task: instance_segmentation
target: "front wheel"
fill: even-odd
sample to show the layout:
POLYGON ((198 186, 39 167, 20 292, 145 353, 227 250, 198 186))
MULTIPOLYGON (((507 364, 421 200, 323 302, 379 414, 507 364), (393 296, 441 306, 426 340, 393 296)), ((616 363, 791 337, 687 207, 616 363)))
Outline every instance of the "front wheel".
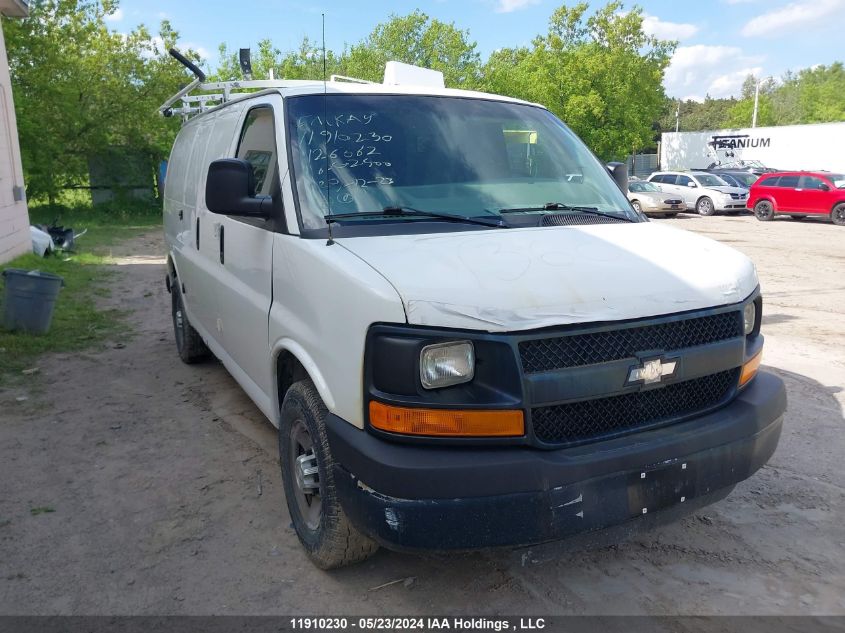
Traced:
POLYGON ((641 205, 639 201, 633 200, 635 201, 631 201, 631 204, 634 209, 637 213, 641 213, 642 212, 641 205))
POLYGON ((833 223, 839 226, 845 226, 845 203, 841 203, 836 205, 832 211, 830 216, 833 223))
POLYGON ((760 200, 754 207, 754 213, 756 218, 760 221, 771 221, 774 217, 774 211, 772 203, 766 200, 760 200))
POLYGON ((710 216, 714 215, 715 211, 715 207, 712 200, 706 196, 699 199, 696 205, 696 210, 700 216, 710 216))
POLYGON ((296 533, 308 556, 317 567, 328 570, 360 562, 372 556, 378 550, 378 545, 360 532, 351 524, 339 502, 333 478, 334 463, 326 433, 324 421, 327 411, 310 379, 292 384, 284 398, 279 431, 279 446, 282 478, 288 508, 296 533))

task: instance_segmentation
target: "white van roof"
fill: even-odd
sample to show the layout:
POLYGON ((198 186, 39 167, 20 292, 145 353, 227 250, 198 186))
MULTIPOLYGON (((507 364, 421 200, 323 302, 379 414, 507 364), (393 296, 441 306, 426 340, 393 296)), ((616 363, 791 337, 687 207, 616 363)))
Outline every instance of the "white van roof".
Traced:
POLYGON ((218 82, 205 82, 197 79, 167 100, 158 110, 165 116, 179 115, 185 121, 231 102, 248 98, 271 91, 280 93, 284 97, 314 94, 391 94, 439 96, 493 100, 539 106, 545 106, 506 96, 475 91, 445 88, 442 81, 442 74, 437 71, 395 62, 387 62, 384 83, 377 83, 353 78, 334 75, 327 81, 319 80, 253 80, 218 82), (173 107, 181 99, 182 107, 173 107), (256 90, 260 92, 242 92, 242 90, 256 90))

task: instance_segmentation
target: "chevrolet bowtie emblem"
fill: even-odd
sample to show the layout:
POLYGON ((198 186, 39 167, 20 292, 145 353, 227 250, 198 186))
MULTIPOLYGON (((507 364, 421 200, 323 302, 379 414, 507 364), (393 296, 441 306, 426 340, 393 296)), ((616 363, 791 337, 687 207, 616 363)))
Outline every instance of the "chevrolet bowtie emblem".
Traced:
POLYGON ((649 360, 644 362, 641 367, 634 367, 629 371, 628 380, 629 383, 641 381, 645 384, 650 384, 660 382, 663 377, 670 376, 674 373, 677 363, 676 361, 664 362, 660 359, 649 360))

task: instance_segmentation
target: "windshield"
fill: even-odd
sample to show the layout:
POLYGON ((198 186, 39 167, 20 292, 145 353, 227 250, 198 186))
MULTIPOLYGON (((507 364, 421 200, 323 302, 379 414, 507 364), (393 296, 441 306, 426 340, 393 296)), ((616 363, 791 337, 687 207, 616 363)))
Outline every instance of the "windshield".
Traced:
POLYGON ((841 174, 829 174, 828 177, 834 185, 837 188, 841 189, 845 188, 845 175, 841 174))
POLYGON ((743 186, 748 187, 752 185, 757 181, 758 177, 757 175, 750 173, 735 173, 730 175, 733 179, 739 181, 743 186))
POLYGON ((629 191, 634 192, 660 192, 661 190, 654 184, 650 182, 629 182, 629 191))
MULTIPOLYGON (((389 95, 327 95, 294 96, 288 99, 288 129, 300 212, 304 228, 324 228, 326 215, 362 214, 360 221, 374 218, 363 214, 381 211, 388 206, 474 217, 498 217, 499 209, 541 207, 550 202, 595 209, 637 221, 626 199, 603 166, 564 124, 543 108, 495 101, 449 97, 389 95)), ((396 215, 390 221, 419 221, 419 217, 396 215)))
POLYGON ((697 174, 695 178, 701 186, 708 187, 727 186, 726 182, 720 178, 716 176, 708 174, 697 174))

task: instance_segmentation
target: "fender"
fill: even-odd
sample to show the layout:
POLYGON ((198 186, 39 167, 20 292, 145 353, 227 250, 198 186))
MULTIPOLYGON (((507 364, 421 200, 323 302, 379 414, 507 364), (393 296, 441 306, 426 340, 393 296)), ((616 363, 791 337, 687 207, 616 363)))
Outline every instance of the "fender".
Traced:
MULTIPOLYGON (((331 412, 335 407, 335 400, 322 373, 308 352, 293 339, 284 337, 279 339, 273 344, 270 357, 271 365, 270 370, 273 377, 273 384, 278 384, 277 360, 282 351, 286 351, 292 354, 300 363, 308 374, 327 409, 331 412)), ((281 403, 279 400, 278 389, 273 389, 271 395, 273 411, 271 422, 278 428, 280 424, 281 403)))

